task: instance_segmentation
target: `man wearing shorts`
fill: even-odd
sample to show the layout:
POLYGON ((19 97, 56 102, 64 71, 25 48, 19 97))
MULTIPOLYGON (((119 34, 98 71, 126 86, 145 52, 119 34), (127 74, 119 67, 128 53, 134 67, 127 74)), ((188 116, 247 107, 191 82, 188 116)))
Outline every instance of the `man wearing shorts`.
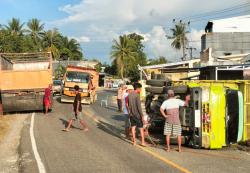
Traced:
POLYGON ((83 119, 82 111, 81 100, 81 94, 79 92, 79 86, 77 85, 74 86, 76 96, 75 97, 73 104, 73 108, 74 112, 71 118, 68 123, 68 126, 64 129, 63 130, 63 131, 67 131, 68 132, 73 122, 74 121, 79 120, 80 124, 82 125, 84 129, 82 130, 87 131, 88 131, 88 129, 87 125, 83 119))
POLYGON ((123 94, 123 101, 122 99, 123 107, 123 112, 125 116, 125 134, 128 139, 131 130, 130 129, 131 127, 129 118, 128 109, 128 96, 132 91, 133 93, 134 87, 131 85, 127 85, 129 86, 126 86, 125 92, 123 94))
POLYGON ((164 101, 160 108, 161 113, 166 119, 164 129, 164 135, 166 135, 166 141, 167 147, 166 149, 169 153, 170 149, 170 135, 178 136, 178 144, 179 152, 181 152, 181 132, 182 130, 179 118, 179 107, 188 105, 189 97, 186 97, 186 101, 185 102, 179 99, 176 99, 174 96, 174 91, 172 90, 168 90, 168 99, 164 101))
POLYGON ((129 94, 127 98, 128 98, 127 102, 128 106, 128 111, 130 119, 132 134, 132 139, 133 145, 136 145, 136 139, 135 135, 136 131, 136 127, 139 128, 140 133, 141 137, 141 144, 142 146, 146 146, 144 136, 144 130, 143 128, 144 120, 141 105, 140 96, 139 94, 141 90, 141 84, 137 83, 135 83, 134 87, 134 91, 129 94))

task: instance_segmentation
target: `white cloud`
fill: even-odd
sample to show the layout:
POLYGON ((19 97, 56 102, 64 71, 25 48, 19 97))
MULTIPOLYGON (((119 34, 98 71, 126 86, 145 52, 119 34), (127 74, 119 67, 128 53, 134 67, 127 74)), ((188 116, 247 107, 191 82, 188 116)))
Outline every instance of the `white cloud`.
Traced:
POLYGON ((76 40, 80 43, 86 43, 90 42, 90 38, 85 36, 80 36, 82 37, 69 37, 76 40))
POLYGON ((189 46, 195 47, 196 49, 200 49, 201 45, 201 36, 205 33, 204 30, 197 30, 193 28, 192 28, 190 33, 189 33, 187 37, 188 37, 189 42, 189 46))
MULTIPOLYGON (((164 36, 168 34, 163 27, 169 28, 173 26, 171 22, 173 18, 182 18, 206 12, 227 8, 245 2, 245 0, 239 0, 242 2, 231 0, 213 0, 207 1, 203 0, 199 1, 195 0, 121 0, 82 0, 76 4, 69 4, 59 8, 59 10, 67 14, 68 16, 59 20, 50 22, 57 27, 65 31, 67 34, 72 35, 79 39, 83 43, 89 42, 93 43, 96 42, 110 45, 105 47, 110 47, 113 39, 118 38, 120 34, 135 32, 141 34, 145 38, 144 43, 149 56, 155 57, 160 56, 165 56, 174 60, 179 59, 182 55, 180 51, 177 51, 171 47, 171 41, 164 36)), ((191 27, 197 29, 191 29, 191 33, 189 34, 191 38, 190 46, 196 47, 198 49, 195 53, 199 54, 200 44, 200 36, 202 32, 200 29, 205 27, 206 20, 204 20, 203 25, 195 23, 191 23, 191 27)), ((186 18, 186 22, 191 19, 186 18)), ((108 54, 103 56, 109 56, 108 54)))

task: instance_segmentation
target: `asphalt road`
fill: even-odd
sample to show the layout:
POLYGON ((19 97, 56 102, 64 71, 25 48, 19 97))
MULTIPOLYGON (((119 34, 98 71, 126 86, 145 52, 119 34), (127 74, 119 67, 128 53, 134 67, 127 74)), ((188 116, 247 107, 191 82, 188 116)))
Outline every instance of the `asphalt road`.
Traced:
MULTIPOLYGON (((115 91, 104 91, 99 92, 98 101, 94 104, 90 106, 83 106, 84 117, 88 124, 90 131, 86 132, 79 130, 79 124, 76 122, 70 132, 65 132, 61 131, 65 126, 72 112, 72 108, 71 104, 62 104, 56 101, 54 103, 54 108, 52 113, 47 117, 40 113, 35 113, 34 132, 38 151, 47 172, 51 173, 64 172, 70 173, 85 172, 127 172, 125 173, 134 172, 152 172, 157 173, 170 172, 195 172, 199 173, 216 172, 220 173, 235 172, 249 172, 250 168, 250 152, 240 151, 234 148, 225 148, 221 150, 197 150, 183 147, 183 153, 178 153, 175 149, 175 145, 170 153, 163 151, 163 145, 159 145, 155 147, 148 147, 132 146, 130 142, 123 137, 124 121, 124 116, 117 112, 115 100, 111 97, 115 95, 115 91), (108 103, 108 107, 100 107, 101 100, 106 98, 106 95, 110 95, 108 103)), ((38 170, 32 149, 29 134, 30 120, 28 119, 23 129, 21 141, 19 149, 20 155, 20 172, 29 173, 38 172, 38 170)))
MULTIPOLYGON (((176 169, 144 152, 138 147, 134 147, 130 143, 115 135, 110 127, 104 122, 95 122, 93 118, 85 115, 85 119, 89 126, 90 131, 86 132, 79 130, 79 125, 77 122, 70 132, 66 132, 60 131, 65 127, 67 119, 71 114, 72 108, 71 104, 62 104, 55 101, 53 111, 49 116, 45 116, 41 113, 35 113, 34 133, 39 154, 47 172, 52 173, 65 172, 69 173, 86 172, 88 173, 93 172, 104 172, 113 173, 122 172, 126 173, 133 172, 139 173, 152 172, 179 172, 176 169)), ((38 172, 38 171, 31 147, 28 132, 30 124, 28 122, 23 130, 20 149, 21 159, 20 163, 21 167, 21 172, 38 172)), ((90 106, 84 106, 83 111, 91 112, 90 106)))

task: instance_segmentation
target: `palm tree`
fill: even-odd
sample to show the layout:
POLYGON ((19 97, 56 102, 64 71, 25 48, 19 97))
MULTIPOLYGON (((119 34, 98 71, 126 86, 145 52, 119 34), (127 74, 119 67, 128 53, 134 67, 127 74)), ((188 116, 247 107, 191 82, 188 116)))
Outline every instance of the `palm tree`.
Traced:
POLYGON ((43 32, 42 34, 43 40, 42 39, 43 48, 48 51, 51 51, 54 58, 54 59, 58 59, 60 56, 60 54, 58 48, 60 44, 60 36, 61 38, 60 34, 56 28, 52 29, 54 30, 48 30, 47 32, 43 32))
POLYGON ((39 41, 43 35, 44 24, 40 24, 40 20, 39 20, 35 18, 32 19, 28 21, 30 22, 27 23, 28 29, 27 31, 30 35, 33 40, 35 45, 38 45, 39 41))
POLYGON ((118 67, 118 72, 123 80, 124 77, 124 73, 125 65, 127 65, 126 62, 127 61, 130 59, 134 59, 134 57, 136 54, 135 49, 135 45, 134 40, 128 38, 127 35, 124 35, 119 37, 119 41, 115 40, 113 40, 113 44, 111 49, 111 59, 113 59, 114 63, 115 61, 118 67))
POLYGON ((186 24, 182 23, 178 23, 180 24, 176 24, 174 28, 171 29, 171 30, 173 34, 173 36, 167 38, 172 39, 174 39, 172 43, 171 42, 171 46, 175 48, 176 49, 180 50, 182 48, 183 53, 183 57, 182 60, 184 60, 185 56, 185 46, 188 40, 187 39, 186 35, 188 32, 186 30, 186 24))
POLYGON ((12 20, 8 22, 8 25, 5 25, 5 29, 12 35, 16 34, 17 35, 22 35, 23 31, 24 33, 23 25, 24 27, 24 23, 20 23, 20 20, 16 18, 12 18, 12 20))
POLYGON ((66 54, 70 59, 77 60, 81 60, 83 55, 82 52, 80 45, 77 41, 76 39, 68 39, 68 37, 64 37, 60 38, 62 39, 63 52, 61 52, 65 55, 66 54))

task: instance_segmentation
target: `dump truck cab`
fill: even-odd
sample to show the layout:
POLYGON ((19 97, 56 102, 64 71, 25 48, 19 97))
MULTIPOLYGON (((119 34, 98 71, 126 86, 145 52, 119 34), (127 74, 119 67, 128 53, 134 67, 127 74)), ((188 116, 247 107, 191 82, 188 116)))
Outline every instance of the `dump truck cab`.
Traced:
POLYGON ((82 99, 82 103, 89 104, 91 104, 90 94, 88 88, 88 86, 91 74, 93 77, 93 84, 97 89, 98 85, 99 76, 95 69, 91 68, 74 66, 68 66, 66 70, 66 72, 64 76, 63 81, 61 96, 61 102, 73 102, 74 100, 75 95, 74 86, 77 85, 79 86, 80 90, 79 89, 82 99))

